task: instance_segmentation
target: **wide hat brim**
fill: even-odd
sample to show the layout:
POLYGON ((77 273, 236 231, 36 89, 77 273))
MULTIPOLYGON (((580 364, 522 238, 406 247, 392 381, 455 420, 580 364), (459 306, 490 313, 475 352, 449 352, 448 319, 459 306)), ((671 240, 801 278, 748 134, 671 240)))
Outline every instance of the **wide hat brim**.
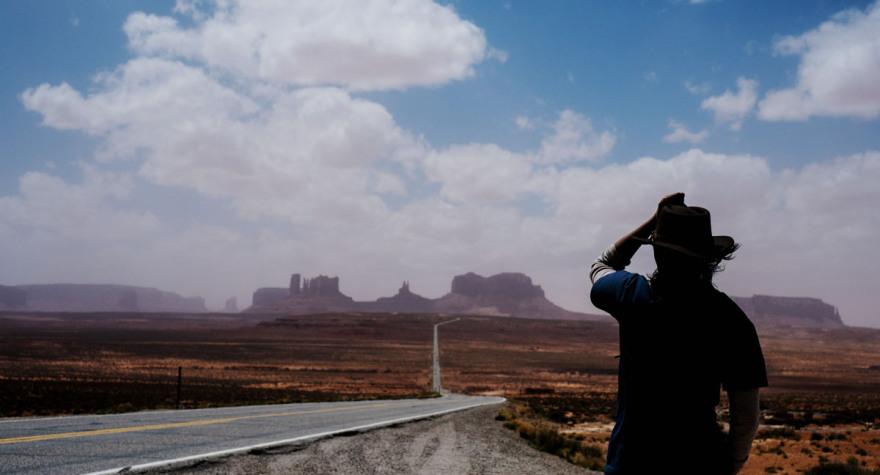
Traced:
POLYGON ((712 246, 705 249, 694 249, 668 242, 659 239, 631 237, 632 240, 645 244, 666 248, 692 257, 704 259, 716 259, 722 257, 733 248, 735 242, 733 238, 729 236, 712 236, 712 246))

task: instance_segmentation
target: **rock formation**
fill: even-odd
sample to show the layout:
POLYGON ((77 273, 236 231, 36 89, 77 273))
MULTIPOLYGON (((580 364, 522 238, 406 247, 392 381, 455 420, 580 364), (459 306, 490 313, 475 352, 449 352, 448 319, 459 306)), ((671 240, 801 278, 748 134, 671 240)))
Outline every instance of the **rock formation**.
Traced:
MULTIPOLYGON (((305 280, 300 274, 292 274, 288 288, 261 288, 254 293, 253 304, 247 311, 272 313, 305 314, 341 312, 434 313, 522 317, 528 318, 597 320, 609 317, 568 311, 550 302, 541 286, 534 284, 530 277, 521 273, 502 273, 487 277, 470 272, 453 277, 449 293, 437 299, 430 299, 412 292, 408 281, 404 281, 396 295, 371 301, 355 301, 341 292, 339 278, 321 275, 305 280)), ((815 298, 799 298, 756 295, 752 297, 732 297, 758 326, 781 326, 838 328, 844 325, 836 308, 815 298)))
POLYGON ((296 314, 339 312, 433 313, 509 316, 554 319, 598 319, 606 317, 571 312, 561 308, 546 299, 542 287, 533 284, 529 277, 520 273, 504 273, 485 278, 472 272, 454 277, 450 293, 438 299, 430 299, 411 292, 408 280, 404 282, 395 296, 379 298, 375 301, 357 302, 340 292, 338 277, 319 276, 309 279, 302 279, 300 274, 292 274, 289 289, 271 288, 260 288, 254 294, 253 306, 247 311, 296 314))
POLYGON ((732 297, 755 324, 759 326, 784 326, 801 327, 840 328, 845 326, 836 308, 816 298, 800 297, 783 297, 763 295, 755 295, 751 297, 732 297))
POLYGON ((239 309, 237 301, 237 298, 233 296, 233 297, 228 298, 225 302, 223 311, 229 313, 238 313, 239 309))
POLYGON ((301 294, 301 274, 295 273, 291 275, 289 287, 289 296, 293 296, 301 294))
MULTIPOLYGON (((305 279, 298 293, 300 298, 344 299, 351 300, 351 298, 346 296, 339 291, 339 278, 320 275, 311 279, 305 279)), ((291 287, 290 294, 292 298, 296 295, 291 287)))
POLYGON ((253 307, 270 308, 274 308, 289 297, 289 289, 285 288, 259 288, 253 293, 252 300, 253 307))
POLYGON ((70 312, 164 312, 197 313, 206 312, 204 300, 200 297, 184 297, 174 293, 152 288, 105 284, 42 284, 40 285, 22 285, 14 287, 26 295, 27 304, 23 308, 24 310, 70 312))
POLYGON ((375 303, 368 303, 373 307, 369 310, 375 311, 393 313, 428 313, 432 311, 433 300, 432 300, 411 292, 408 281, 404 281, 397 294, 391 297, 382 297, 377 299, 375 303))
POLYGON ((533 285, 531 278, 521 273, 501 273, 486 278, 471 272, 466 274, 455 276, 452 282, 451 293, 480 298, 513 299, 544 298, 544 291, 539 285, 533 285))
POLYGON ((321 275, 308 279, 303 279, 299 273, 291 275, 289 288, 259 288, 253 295, 253 304, 249 311, 272 312, 280 312, 294 314, 321 313, 343 311, 356 311, 359 304, 339 290, 339 278, 321 275))
POLYGON ((547 300, 541 287, 533 284, 531 278, 521 273, 503 273, 485 277, 472 273, 453 277, 450 293, 434 301, 433 307, 435 311, 446 313, 477 314, 553 319, 597 319, 602 317, 568 311, 547 300))

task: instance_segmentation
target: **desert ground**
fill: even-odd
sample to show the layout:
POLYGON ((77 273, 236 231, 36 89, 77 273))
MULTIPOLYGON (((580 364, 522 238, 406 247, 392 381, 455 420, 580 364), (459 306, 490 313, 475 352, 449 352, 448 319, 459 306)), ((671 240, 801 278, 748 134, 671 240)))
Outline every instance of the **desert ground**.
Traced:
MULTIPOLYGON (((441 315, 338 314, 279 317, 274 315, 217 314, 62 314, 7 312, 0 314, 0 417, 127 411, 177 406, 177 367, 182 367, 181 405, 185 407, 282 402, 399 397, 429 397, 432 325, 451 318, 441 315)), ((616 382, 617 327, 611 322, 563 321, 473 316, 440 328, 444 388, 461 393, 505 395, 512 403, 499 410, 498 420, 534 445, 547 445, 547 434, 554 433, 549 451, 585 467, 600 467, 613 419, 616 382)), ((821 463, 840 463, 872 470, 880 468, 880 330, 850 328, 834 330, 784 328, 760 330, 771 386, 762 393, 763 423, 745 473, 800 473, 821 463)))

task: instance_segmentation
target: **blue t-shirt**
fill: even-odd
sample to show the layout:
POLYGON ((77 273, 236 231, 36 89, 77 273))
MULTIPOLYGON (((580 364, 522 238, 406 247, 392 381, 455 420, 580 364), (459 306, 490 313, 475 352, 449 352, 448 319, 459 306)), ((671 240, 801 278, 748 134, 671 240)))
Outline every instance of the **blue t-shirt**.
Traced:
POLYGON ((674 455, 686 450, 685 465, 676 466, 675 473, 713 473, 724 462, 722 453, 723 435, 717 424, 715 410, 719 402, 721 385, 730 390, 767 386, 765 364, 754 326, 731 299, 709 285, 657 295, 649 280, 642 275, 617 270, 596 280, 591 291, 591 300, 596 307, 609 312, 620 324, 620 350, 617 419, 610 439, 605 473, 612 474, 648 473, 668 465, 674 455))

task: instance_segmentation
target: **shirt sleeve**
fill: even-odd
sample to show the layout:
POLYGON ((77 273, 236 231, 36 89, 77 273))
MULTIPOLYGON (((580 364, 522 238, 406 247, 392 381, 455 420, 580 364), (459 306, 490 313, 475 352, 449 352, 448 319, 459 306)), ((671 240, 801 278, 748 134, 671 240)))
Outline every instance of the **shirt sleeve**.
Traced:
POLYGON ((620 270, 605 275, 597 280, 591 288, 590 297, 594 306, 609 313, 615 319, 620 320, 632 306, 647 303, 650 299, 650 289, 648 281, 644 276, 620 270))
POLYGON ((616 247, 613 243, 601 254, 591 266, 590 275, 591 282, 594 283, 599 279, 604 276, 623 269, 630 264, 630 260, 625 258, 618 252, 616 247))
POLYGON ((759 340, 754 325, 736 304, 728 299, 729 308, 734 312, 726 346, 725 367, 722 376, 722 383, 727 391, 764 387, 768 386, 765 362, 759 340))

